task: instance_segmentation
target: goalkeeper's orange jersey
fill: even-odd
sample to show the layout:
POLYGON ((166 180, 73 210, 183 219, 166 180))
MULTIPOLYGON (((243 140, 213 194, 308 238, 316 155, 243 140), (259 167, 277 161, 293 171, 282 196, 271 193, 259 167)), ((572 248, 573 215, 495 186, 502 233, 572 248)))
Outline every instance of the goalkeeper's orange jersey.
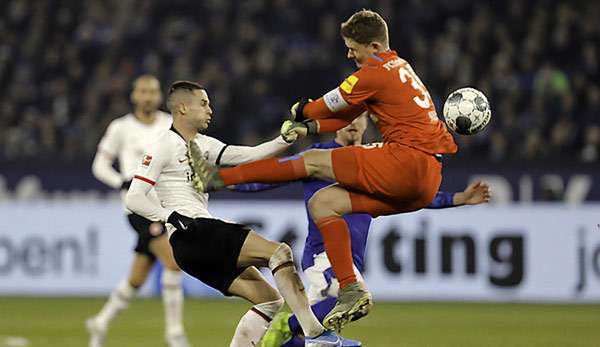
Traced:
MULTIPOLYGON (((368 110, 381 133, 385 142, 403 144, 430 154, 445 153, 453 153, 457 152, 457 147, 445 124, 437 117, 435 107, 426 88, 409 64, 403 59, 398 57, 395 51, 390 50, 370 57, 360 69, 345 79, 338 88, 326 94, 322 99, 330 112, 326 116, 312 107, 306 109, 306 114, 311 118, 343 118, 354 117, 357 107, 368 110), (344 110, 355 110, 349 114, 344 117, 344 110), (311 116, 311 110, 322 115, 311 116)), ((309 105, 318 107, 317 103, 312 103, 316 105, 309 105)))

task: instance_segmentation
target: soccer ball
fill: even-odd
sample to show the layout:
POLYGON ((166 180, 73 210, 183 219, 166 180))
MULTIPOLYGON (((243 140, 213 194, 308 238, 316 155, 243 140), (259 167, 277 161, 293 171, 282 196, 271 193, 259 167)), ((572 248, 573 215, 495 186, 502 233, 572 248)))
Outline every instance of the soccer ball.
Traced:
POLYGON ((448 97, 444 105, 443 112, 446 123, 455 132, 462 135, 473 135, 483 130, 489 123, 491 116, 491 111, 489 103, 485 95, 480 91, 473 88, 465 87, 467 88, 461 88, 451 93, 448 97))

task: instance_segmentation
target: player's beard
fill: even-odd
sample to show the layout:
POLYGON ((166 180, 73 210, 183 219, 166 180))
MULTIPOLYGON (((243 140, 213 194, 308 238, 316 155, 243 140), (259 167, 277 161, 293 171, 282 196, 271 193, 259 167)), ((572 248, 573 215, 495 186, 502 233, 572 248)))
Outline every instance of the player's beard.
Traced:
POLYGON ((198 127, 198 131, 200 132, 206 130, 210 125, 210 121, 206 119, 205 119, 200 122, 199 121, 198 127))

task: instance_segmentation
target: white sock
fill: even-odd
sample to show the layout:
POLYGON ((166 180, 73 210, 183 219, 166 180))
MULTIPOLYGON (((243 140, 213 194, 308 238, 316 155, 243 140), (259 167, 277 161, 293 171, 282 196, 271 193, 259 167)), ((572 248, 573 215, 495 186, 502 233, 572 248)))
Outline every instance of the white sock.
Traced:
POLYGON ((269 266, 273 273, 274 279, 281 294, 297 318, 303 330, 307 336, 313 337, 322 334, 325 329, 315 316, 311 309, 301 280, 296 271, 293 261, 292 251, 286 244, 282 243, 274 253, 269 261, 269 266))
POLYGON ((112 292, 108 300, 101 310, 96 316, 96 321, 100 328, 106 330, 111 321, 123 310, 127 308, 129 302, 137 291, 138 290, 129 284, 128 280, 122 280, 112 292))
POLYGON ((181 284, 182 279, 182 275, 181 271, 175 271, 167 269, 164 269, 161 276, 162 296, 165 314, 166 332, 167 336, 178 335, 183 334, 184 330, 182 321, 183 309, 183 292, 181 284))
POLYGON ((230 347, 243 347, 256 346, 261 337, 262 337, 267 329, 270 322, 274 316, 284 303, 284 299, 279 299, 279 300, 256 305, 252 308, 240 319, 231 342, 230 347))

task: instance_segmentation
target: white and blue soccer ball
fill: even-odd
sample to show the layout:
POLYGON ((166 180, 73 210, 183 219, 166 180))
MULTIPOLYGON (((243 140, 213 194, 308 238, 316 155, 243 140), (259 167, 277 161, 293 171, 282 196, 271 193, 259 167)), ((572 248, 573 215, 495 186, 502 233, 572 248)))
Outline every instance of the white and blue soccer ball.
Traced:
POLYGON ((473 88, 468 87, 461 88, 451 93, 448 97, 444 105, 443 112, 446 123, 450 129, 459 134, 464 135, 472 135, 482 131, 489 123, 491 118, 491 109, 486 96, 480 91, 473 88))

